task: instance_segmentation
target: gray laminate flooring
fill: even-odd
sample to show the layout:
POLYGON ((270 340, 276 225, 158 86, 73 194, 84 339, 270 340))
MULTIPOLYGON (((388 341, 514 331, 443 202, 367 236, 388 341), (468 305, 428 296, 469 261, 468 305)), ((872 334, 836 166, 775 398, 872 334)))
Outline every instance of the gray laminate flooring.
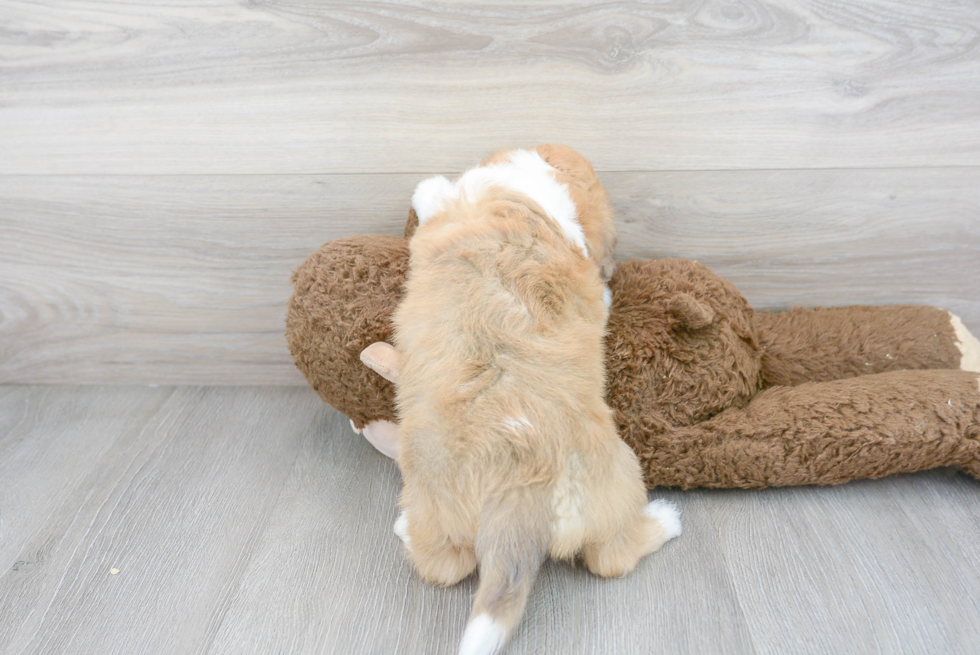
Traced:
MULTIPOLYGON (((423 584, 411 570, 391 529, 400 482, 398 468, 350 431, 346 419, 321 402, 311 389, 258 387, 0 386, 0 653, 452 653, 468 615, 474 578, 448 590, 423 584)), ((604 581, 565 564, 547 563, 533 590, 525 618, 507 653, 970 653, 980 651, 980 483, 956 471, 942 470, 829 488, 798 488, 755 491, 655 491, 681 507, 685 532, 624 579, 604 581)))

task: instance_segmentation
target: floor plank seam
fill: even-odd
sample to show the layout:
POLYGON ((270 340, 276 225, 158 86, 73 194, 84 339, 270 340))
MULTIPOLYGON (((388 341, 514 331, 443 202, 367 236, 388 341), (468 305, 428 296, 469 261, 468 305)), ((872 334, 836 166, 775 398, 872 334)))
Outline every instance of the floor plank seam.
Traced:
POLYGON ((707 499, 704 491, 698 491, 705 506, 705 513, 708 517, 715 540, 717 551, 723 565, 726 575, 726 580, 737 602, 739 615, 744 626, 749 639, 753 655, 759 655, 760 651, 754 632, 747 619, 746 610, 743 604, 743 599, 733 577, 730 564, 722 544, 721 533, 714 516, 715 512, 708 506, 707 499))
POLYGON ((302 448, 297 448, 296 454, 290 467, 290 474, 283 477, 273 500, 269 502, 269 508, 262 520, 262 528, 258 529, 248 543, 247 554, 240 555, 238 559, 240 563, 240 574, 234 585, 234 589, 229 591, 225 596, 224 607, 217 613, 221 615, 209 621, 206 629, 207 639, 198 652, 204 655, 210 653, 230 610, 239 597, 252 563, 268 527, 272 517, 287 486, 292 473, 296 469, 299 459, 303 453, 302 448))

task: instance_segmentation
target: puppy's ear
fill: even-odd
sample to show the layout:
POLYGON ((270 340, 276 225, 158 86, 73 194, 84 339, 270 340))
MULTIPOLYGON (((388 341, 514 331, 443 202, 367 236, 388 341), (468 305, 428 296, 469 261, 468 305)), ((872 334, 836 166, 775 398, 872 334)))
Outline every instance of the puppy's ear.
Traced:
POLYGON ((684 293, 679 293, 669 302, 669 309, 671 313, 679 322, 681 327, 692 330, 700 330, 710 325, 715 320, 715 313, 709 306, 700 302, 691 295, 684 293))
POLYGON ((363 349, 359 355, 361 362, 392 383, 398 383, 400 364, 400 355, 394 347, 384 342, 376 342, 363 349))
POLYGON ((446 200, 456 196, 457 191, 454 185, 444 176, 434 176, 419 183, 412 196, 412 207, 415 211, 419 226, 443 209, 446 200))

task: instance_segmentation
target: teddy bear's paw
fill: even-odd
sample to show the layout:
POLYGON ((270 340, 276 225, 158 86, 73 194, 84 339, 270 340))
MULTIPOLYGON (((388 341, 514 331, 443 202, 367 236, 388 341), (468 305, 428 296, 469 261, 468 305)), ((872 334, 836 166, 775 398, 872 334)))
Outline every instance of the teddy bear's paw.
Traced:
POLYGON ((410 542, 410 538, 408 535, 408 520, 406 511, 402 511, 395 523, 393 528, 394 532, 403 542, 408 549, 411 550, 410 542))
POLYGON ((959 317, 950 312, 950 318, 957 342, 956 345, 961 353, 961 358, 960 369, 980 373, 980 342, 965 326, 959 317))
POLYGON ((362 430, 357 430, 352 421, 352 427, 357 434, 362 434, 372 446, 384 455, 393 459, 397 459, 400 450, 398 425, 390 421, 378 420, 367 424, 362 430))

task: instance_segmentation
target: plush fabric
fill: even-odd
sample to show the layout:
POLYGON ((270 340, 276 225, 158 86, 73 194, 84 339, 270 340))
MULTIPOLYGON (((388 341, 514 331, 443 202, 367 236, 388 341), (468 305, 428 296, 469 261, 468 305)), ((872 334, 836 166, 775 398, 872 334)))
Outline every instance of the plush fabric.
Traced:
POLYGON ((387 236, 374 235, 345 238, 327 243, 309 257, 293 274, 294 292, 287 310, 287 340, 297 365, 321 398, 351 419, 358 429, 376 419, 395 421, 393 385, 362 364, 359 358, 361 351, 374 342, 392 340, 391 317, 401 297, 403 284, 408 268, 408 247, 406 239, 387 236))
MULTIPOLYGON (((949 312, 930 307, 902 306, 795 309, 778 313, 755 313, 734 286, 694 261, 668 259, 621 262, 610 283, 613 297, 606 342, 607 400, 615 412, 620 435, 640 457, 648 486, 761 487, 773 485, 830 484, 952 465, 980 478, 980 387, 977 373, 959 370, 965 347, 954 332, 949 312)), ((287 341, 299 369, 322 398, 350 418, 358 430, 373 421, 396 421, 393 385, 361 363, 360 352, 376 341, 392 342, 391 316, 399 301, 408 265, 407 240, 370 234, 328 242, 297 269, 287 317, 287 341)), ((414 231, 414 216, 410 215, 405 236, 414 231)))

